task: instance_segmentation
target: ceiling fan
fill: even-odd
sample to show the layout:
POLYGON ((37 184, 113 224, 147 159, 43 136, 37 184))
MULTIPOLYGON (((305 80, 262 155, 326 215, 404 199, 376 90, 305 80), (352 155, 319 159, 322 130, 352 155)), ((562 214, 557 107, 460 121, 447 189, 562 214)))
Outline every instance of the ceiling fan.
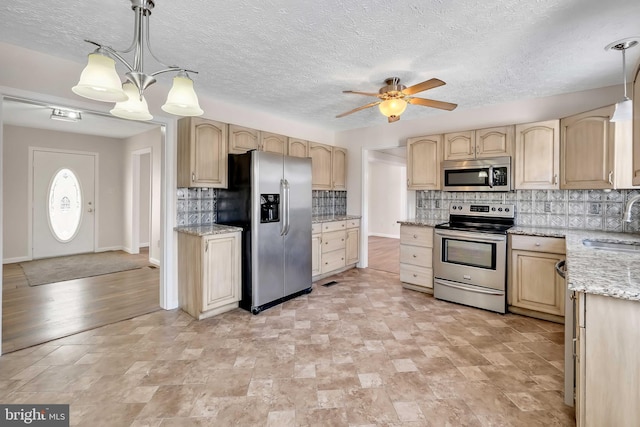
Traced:
POLYGON ((457 107, 457 104, 434 100, 414 97, 411 95, 430 89, 445 85, 446 83, 441 80, 435 78, 407 87, 400 83, 399 77, 390 77, 385 80, 386 85, 381 88, 378 93, 373 93, 347 90, 342 92, 369 96, 373 96, 379 98, 379 100, 359 107, 344 113, 337 115, 336 118, 340 118, 358 111, 378 105, 382 114, 388 117, 388 122, 391 123, 399 120, 401 115, 406 108, 407 104, 419 105, 451 111, 457 107))

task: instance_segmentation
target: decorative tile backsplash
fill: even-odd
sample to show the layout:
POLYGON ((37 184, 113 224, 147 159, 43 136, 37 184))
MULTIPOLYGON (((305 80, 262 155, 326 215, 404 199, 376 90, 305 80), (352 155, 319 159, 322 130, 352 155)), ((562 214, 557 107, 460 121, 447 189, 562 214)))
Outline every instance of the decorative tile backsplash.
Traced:
MULTIPOLYGON (((217 222, 216 213, 217 190, 209 188, 177 188, 177 226, 196 225, 209 225, 217 222)), ((346 215, 346 209, 347 191, 312 191, 312 215, 316 216, 323 215, 346 215)))
POLYGON ((497 192, 448 192, 434 191, 416 191, 416 219, 432 219, 446 221, 449 215, 449 206, 453 201, 507 203, 516 204, 516 224, 526 226, 552 227, 597 230, 617 232, 640 232, 640 203, 636 203, 632 209, 632 222, 628 223, 624 222, 622 217, 626 201, 640 192, 640 190, 613 190, 609 191, 597 190, 519 190, 505 193, 497 192))

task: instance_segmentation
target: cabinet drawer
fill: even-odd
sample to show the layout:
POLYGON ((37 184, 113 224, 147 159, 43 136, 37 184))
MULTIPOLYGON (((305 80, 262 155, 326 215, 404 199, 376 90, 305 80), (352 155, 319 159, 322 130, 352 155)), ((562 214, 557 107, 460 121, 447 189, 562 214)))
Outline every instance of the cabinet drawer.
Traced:
POLYGON ((355 228, 360 227, 360 219, 351 219, 346 221, 346 228, 355 228))
POLYGON ((322 234, 322 254, 340 249, 344 250, 346 246, 346 233, 343 231, 336 231, 332 232, 326 232, 322 234))
POLYGON ((405 244, 418 246, 431 247, 433 246, 433 228, 429 227, 413 226, 409 226, 401 225, 401 244, 405 244))
POLYGON ((346 221, 330 221, 332 222, 328 222, 322 223, 322 231, 325 232, 329 232, 346 229, 346 221))
POLYGON ((430 288, 433 288, 433 272, 431 268, 421 267, 400 263, 400 278, 401 282, 405 282, 430 288))
POLYGON ((432 267, 432 249, 425 247, 400 244, 400 263, 407 264, 423 267, 432 267))
POLYGON ((313 223, 312 226, 312 234, 318 234, 322 232, 322 223, 313 223))
POLYGON ((517 250, 521 250, 542 252, 564 254, 565 252, 565 239, 561 238, 544 237, 534 236, 512 235, 511 238, 511 248, 517 250))
POLYGON ((336 270, 345 267, 345 251, 341 250, 323 253, 322 260, 322 265, 321 272, 322 274, 336 270))

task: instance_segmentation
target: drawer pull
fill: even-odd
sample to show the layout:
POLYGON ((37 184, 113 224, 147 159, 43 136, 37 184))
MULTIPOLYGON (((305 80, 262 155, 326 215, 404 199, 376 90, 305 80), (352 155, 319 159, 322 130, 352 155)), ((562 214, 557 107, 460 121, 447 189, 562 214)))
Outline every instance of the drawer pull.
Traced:
POLYGON ((417 255, 415 254, 413 254, 413 258, 417 258, 417 255))
POLYGON ((415 278, 419 277, 418 276, 418 275, 414 273, 413 276, 415 278))
POLYGON ((537 242, 536 241, 535 246, 539 247, 540 245, 541 244, 537 242))
POLYGON ((343 238, 340 240, 344 242, 345 239, 343 238))
POLYGON ((414 239, 417 239, 418 237, 415 233, 413 236, 414 239))

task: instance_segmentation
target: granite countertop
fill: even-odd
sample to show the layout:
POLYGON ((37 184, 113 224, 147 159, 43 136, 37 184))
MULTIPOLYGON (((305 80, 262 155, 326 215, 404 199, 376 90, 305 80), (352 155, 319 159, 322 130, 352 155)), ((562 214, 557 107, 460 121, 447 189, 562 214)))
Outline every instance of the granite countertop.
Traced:
POLYGON ((322 215, 320 216, 313 216, 312 219, 312 223, 321 223, 335 221, 340 221, 354 219, 361 219, 361 216, 357 215, 322 215))
POLYGON ((401 220, 396 222, 402 225, 416 226, 435 227, 433 226, 447 222, 442 220, 424 219, 409 219, 405 220, 401 220))
POLYGON ((243 230, 239 227, 225 225, 215 224, 210 225, 181 226, 179 226, 174 228, 175 231, 182 233, 189 234, 197 236, 202 236, 222 234, 231 233, 243 230))
POLYGON ((630 300, 640 301, 640 253, 614 251, 583 246, 583 239, 589 239, 602 240, 610 242, 630 242, 640 244, 640 234, 607 232, 584 230, 574 230, 517 226, 509 230, 508 234, 515 234, 551 237, 564 237, 566 241, 566 276, 569 290, 630 300))

